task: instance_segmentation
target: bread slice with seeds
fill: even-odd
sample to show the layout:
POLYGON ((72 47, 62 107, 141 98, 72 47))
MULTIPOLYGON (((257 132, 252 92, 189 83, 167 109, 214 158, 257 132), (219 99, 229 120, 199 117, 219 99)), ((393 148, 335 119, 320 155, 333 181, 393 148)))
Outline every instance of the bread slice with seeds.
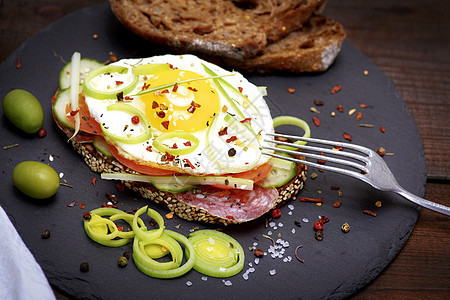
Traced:
MULTIPOLYGON (((123 181, 124 185, 128 188, 139 193, 143 197, 161 205, 183 219, 190 221, 205 222, 203 223, 226 225, 243 223, 256 219, 262 216, 253 217, 250 213, 248 218, 232 218, 225 210, 219 214, 215 213, 206 206, 196 205, 175 194, 158 190, 152 184, 139 182, 123 181)), ((71 142, 73 147, 83 158, 92 171, 99 173, 124 172, 137 173, 120 164, 115 158, 106 157, 96 149, 91 142, 77 142, 73 140, 71 142)), ((284 185, 276 189, 277 191, 272 190, 273 193, 277 193, 278 197, 274 203, 270 202, 270 207, 265 207, 265 213, 269 213, 273 209, 281 207, 302 189, 306 178, 307 166, 301 164, 297 164, 297 171, 295 176, 288 182, 284 185)), ((243 202, 241 209, 249 208, 249 206, 244 207, 246 203, 244 199, 237 199, 233 204, 235 207, 239 206, 239 201, 243 202)), ((200 193, 198 196, 203 197, 200 193)))
POLYGON ((210 55, 242 60, 262 54, 267 44, 276 42, 293 31, 297 30, 314 14, 319 14, 327 0, 212 0, 208 1, 188 0, 165 1, 161 0, 110 0, 111 9, 119 21, 127 28, 138 35, 153 42, 167 46, 179 52, 210 55))

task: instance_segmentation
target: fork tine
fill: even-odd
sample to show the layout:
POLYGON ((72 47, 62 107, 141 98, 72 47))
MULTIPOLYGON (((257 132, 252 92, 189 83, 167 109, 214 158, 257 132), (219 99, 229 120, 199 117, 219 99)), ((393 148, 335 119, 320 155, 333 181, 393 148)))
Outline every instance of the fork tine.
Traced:
MULTIPOLYGON (((304 152, 298 153, 300 152, 285 149, 272 147, 268 146, 263 146, 262 148, 264 149, 271 150, 279 152, 282 152, 294 155, 298 155, 300 154, 307 158, 311 158, 315 159, 322 160, 338 164, 347 166, 352 167, 359 170, 364 173, 368 173, 368 169, 362 165, 357 163, 346 160, 335 158, 304 152)), ((310 163, 311 166, 316 167, 321 169, 325 169, 325 166, 321 164, 310 163), (314 166, 311 164, 315 164, 314 166)), ((319 151, 316 149, 314 149, 314 151, 319 151)), ((331 150, 331 151, 336 152, 338 151, 331 150)), ((263 152, 263 154, 268 154, 264 152, 263 152)), ((302 163, 305 164, 307 163, 302 163)))
MULTIPOLYGON (((276 154, 276 153, 263 152, 261 153, 267 155, 281 159, 290 161, 296 163, 298 163, 312 167, 341 174, 349 176, 360 179, 361 180, 366 181, 364 175, 358 172, 331 166, 322 165, 320 164, 304 160, 297 159, 276 154)), ((290 150, 285 150, 288 151, 290 150)))
POLYGON ((324 145, 329 145, 335 147, 341 147, 357 151, 364 153, 368 155, 370 154, 371 150, 362 146, 352 144, 343 142, 338 142, 327 140, 311 138, 301 137, 302 136, 288 135, 276 133, 265 133, 268 135, 276 137, 280 137, 290 139, 303 141, 311 143, 316 143, 324 145))

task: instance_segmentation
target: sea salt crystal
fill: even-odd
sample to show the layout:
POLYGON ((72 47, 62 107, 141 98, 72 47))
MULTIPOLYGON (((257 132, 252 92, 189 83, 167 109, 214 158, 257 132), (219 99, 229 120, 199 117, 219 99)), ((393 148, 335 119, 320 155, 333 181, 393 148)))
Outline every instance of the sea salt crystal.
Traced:
POLYGON ((257 266, 259 264, 260 260, 258 257, 254 259, 254 262, 257 266))
POLYGON ((251 273, 255 272, 255 268, 251 267, 253 268, 249 268, 248 271, 251 273))
POLYGON ((190 285, 191 287, 193 283, 191 281, 187 281, 186 284, 186 285, 190 287, 190 285))
POLYGON ((249 278, 247 273, 245 273, 241 276, 243 276, 244 280, 248 280, 248 278, 249 278))
POLYGON ((52 155, 49 155, 49 160, 51 163, 54 159, 52 155))
POLYGON ((224 285, 227 286, 231 286, 232 284, 233 283, 229 280, 224 280, 224 285))
POLYGON ((295 228, 292 228, 291 233, 294 234, 296 232, 295 228))
POLYGON ((60 172, 62 173, 59 173, 59 178, 63 178, 64 174, 65 173, 60 172))
POLYGON ((278 226, 279 227, 283 227, 283 223, 279 223, 278 226))
POLYGON ((273 269, 269 271, 269 274, 272 276, 276 274, 276 270, 274 269, 273 269))
POLYGON ((272 235, 272 231, 268 231, 268 234, 269 236, 272 235))
POLYGON ((288 208, 291 210, 294 210, 294 206, 291 204, 289 206, 288 204, 288 208))
POLYGON ((289 210, 288 215, 292 215, 292 211, 290 211, 289 210))
POLYGON ((309 221, 307 218, 303 218, 302 220, 304 223, 308 223, 309 221))
POLYGON ((208 277, 204 276, 201 278, 203 281, 207 281, 208 277))
POLYGON ((270 222, 269 225, 272 229, 276 224, 275 222, 270 222))

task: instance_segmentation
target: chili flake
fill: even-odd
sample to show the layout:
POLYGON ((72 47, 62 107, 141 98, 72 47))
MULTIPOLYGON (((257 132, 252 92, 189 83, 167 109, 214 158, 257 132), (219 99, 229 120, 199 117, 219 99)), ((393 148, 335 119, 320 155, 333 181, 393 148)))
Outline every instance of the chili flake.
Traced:
POLYGON ((167 130, 168 130, 169 125, 169 121, 164 121, 160 124, 167 130))
POLYGON ((124 98, 123 91, 116 94, 117 101, 118 100, 119 101, 123 101, 124 98))
POLYGON ((348 141, 352 141, 352 136, 349 134, 345 132, 343 134, 344 138, 348 140, 348 141))
POLYGON ((370 215, 374 217, 376 217, 377 214, 375 214, 377 213, 367 209, 363 211, 364 213, 370 215))
POLYGON ((188 164, 191 169, 195 169, 195 166, 191 163, 189 159, 184 159, 184 162, 188 164))
POLYGON ((279 209, 274 209, 272 212, 272 218, 279 218, 281 215, 281 210, 279 209))
POLYGON ((79 111, 79 109, 78 109, 74 111, 72 111, 70 112, 70 116, 75 116, 79 111))
POLYGON ((287 92, 291 94, 295 93, 295 89, 291 88, 289 88, 288 87, 287 92))
POLYGON ((242 93, 243 89, 242 87, 238 87, 239 92, 242 93))
POLYGON ((331 91, 331 94, 334 94, 340 91, 342 87, 340 83, 339 85, 333 87, 331 91))
POLYGON ((228 143, 229 143, 233 141, 236 141, 237 139, 237 137, 235 136, 231 136, 230 138, 225 141, 228 143))
POLYGON ((308 202, 319 203, 323 203, 324 201, 324 199, 322 198, 313 198, 303 197, 299 197, 299 200, 303 202, 308 202))
POLYGON ((193 146, 192 145, 190 141, 188 141, 182 144, 185 145, 187 147, 193 146))
POLYGON ((136 124, 135 125, 139 123, 140 121, 139 117, 137 116, 133 116, 131 119, 132 124, 136 124))
POLYGON ((227 135, 227 127, 225 127, 219 131, 218 134, 220 136, 227 135))
POLYGON ((150 152, 152 152, 152 146, 150 145, 146 147, 146 150, 150 152))
POLYGON ((194 113, 196 109, 196 108, 201 107, 201 105, 192 101, 188 109, 186 110, 190 113, 194 113))
POLYGON ((118 60, 116 55, 112 52, 108 53, 110 54, 110 58, 109 58, 111 62, 117 62, 117 60, 118 60))
POLYGON ((121 81, 115 81, 115 82, 117 86, 122 84, 125 82, 121 81))
POLYGON ((367 108, 370 106, 367 104, 360 104, 360 107, 363 108, 367 108))
POLYGON ((85 203, 82 203, 79 205, 80 209, 85 209, 85 203))
POLYGON ((112 194, 106 193, 105 192, 105 197, 113 203, 116 204, 118 203, 118 200, 116 196, 112 194))
POLYGON ((176 81, 173 87, 172 92, 176 93, 178 89, 178 85, 176 81))
POLYGON ((385 128, 381 126, 380 127, 380 131, 384 133, 385 133, 385 128))
POLYGON ((314 99, 314 102, 316 106, 323 106, 324 104, 324 102, 322 101, 320 101, 316 99, 314 99))
POLYGON ((16 67, 17 69, 21 68, 22 64, 21 66, 21 61, 20 57, 18 58, 17 59, 17 63, 16 67))
POLYGON ((318 118, 314 116, 313 119, 313 123, 314 121, 315 126, 319 127, 320 125, 320 119, 318 119, 318 118))
POLYGON ((188 89, 194 92, 195 92, 199 91, 197 89, 192 87, 188 87, 188 89))
POLYGON ((165 112, 163 111, 158 111, 157 114, 158 117, 163 118, 165 117, 165 112))
POLYGON ((342 202, 343 201, 336 201, 333 205, 333 207, 337 208, 341 206, 342 202))
POLYGON ((344 109, 342 105, 339 105, 335 108, 340 112, 344 112, 344 109))
POLYGON ((152 109, 155 109, 159 107, 159 104, 155 101, 153 101, 152 104, 152 109))
POLYGON ((356 116, 356 120, 358 120, 358 121, 362 119, 362 113, 361 112, 357 112, 356 116))
POLYGON ((150 88, 150 84, 148 84, 144 82, 143 87, 142 85, 141 91, 142 91, 146 90, 150 88))
POLYGON ((123 99, 128 100, 132 100, 135 99, 128 96, 125 96, 125 98, 123 99))
POLYGON ((246 118, 240 121, 242 123, 248 123, 246 122, 251 123, 249 122, 253 119, 251 118, 246 118))

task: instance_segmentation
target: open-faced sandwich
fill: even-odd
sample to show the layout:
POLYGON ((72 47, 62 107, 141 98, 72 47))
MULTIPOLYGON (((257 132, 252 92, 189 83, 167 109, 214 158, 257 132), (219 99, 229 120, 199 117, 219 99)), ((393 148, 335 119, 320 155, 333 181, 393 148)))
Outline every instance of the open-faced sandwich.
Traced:
MULTIPOLYGON (((256 219, 282 205, 302 188, 307 168, 303 165, 278 160, 262 154, 261 146, 270 144, 271 137, 265 134, 274 132, 274 123, 264 98, 266 89, 254 85, 237 72, 231 72, 191 55, 168 55, 139 59, 126 59, 107 65, 86 58, 80 59, 80 53, 75 53, 71 61, 62 70, 60 76, 60 88, 53 104, 53 114, 56 122, 69 138, 75 150, 82 155, 91 169, 102 174, 103 179, 121 180, 127 187, 138 192, 144 197, 163 205, 183 219, 222 224, 240 223, 256 219)), ((278 124, 283 124, 283 119, 277 116, 278 124)))

